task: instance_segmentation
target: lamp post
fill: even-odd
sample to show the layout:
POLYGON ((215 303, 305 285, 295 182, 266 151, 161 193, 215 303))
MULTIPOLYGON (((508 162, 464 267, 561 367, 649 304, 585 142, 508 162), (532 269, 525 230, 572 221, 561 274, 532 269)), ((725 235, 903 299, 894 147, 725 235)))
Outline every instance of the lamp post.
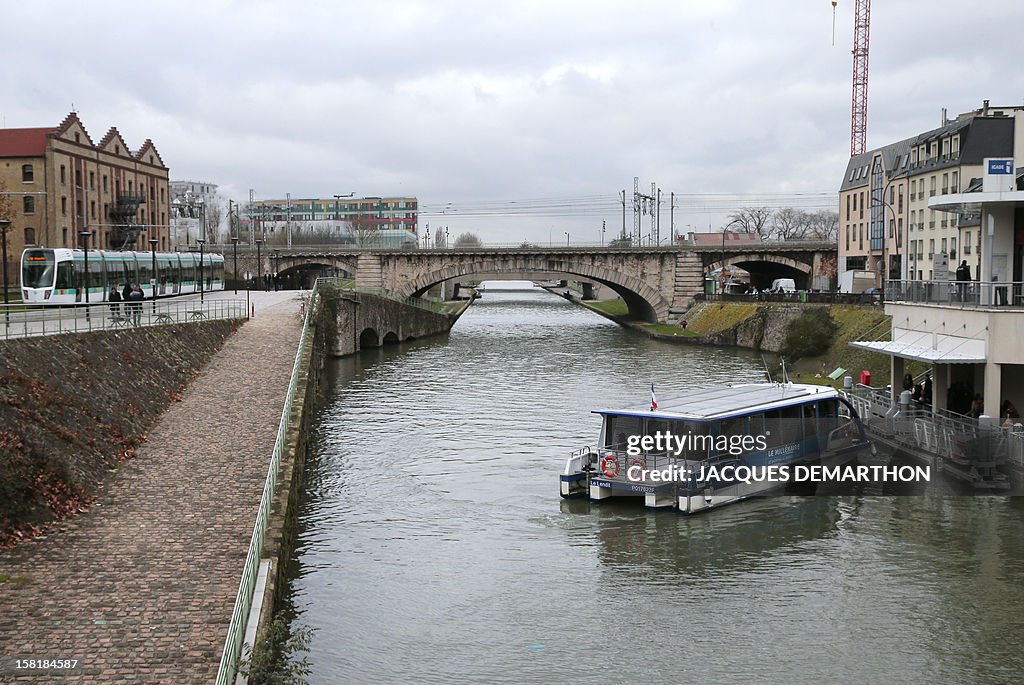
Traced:
POLYGON ((278 291, 279 266, 280 254, 280 250, 275 248, 274 253, 274 265, 273 282, 274 292, 278 291))
POLYGON ((726 234, 730 232, 728 228, 723 228, 722 233, 722 264, 721 264, 719 281, 722 292, 724 294, 726 274, 726 234))
POLYGON ((84 252, 84 265, 83 280, 86 310, 86 315, 87 321, 90 317, 89 304, 89 283, 90 277, 88 259, 88 240, 91 235, 90 231, 80 231, 78 235, 82 239, 84 252))
POLYGON ((8 271, 7 236, 7 232, 11 222, 6 219, 0 219, 0 232, 2 239, 3 278, 5 314, 5 324, 9 326, 9 309, 8 280, 8 271))
POLYGON ((263 270, 261 258, 261 247, 263 240, 258 238, 254 240, 257 250, 257 268, 256 277, 261 286, 260 289, 265 291, 265 285, 263 281, 263 276, 262 272, 263 270))
POLYGON ((197 239, 200 249, 199 275, 200 299, 201 305, 204 301, 204 287, 205 283, 204 264, 204 247, 206 240, 204 239, 197 239))
POLYGON ((564 233, 566 237, 566 241, 567 249, 570 245, 570 233, 568 232, 564 232, 564 233))
POLYGON ((234 289, 234 294, 238 295, 237 294, 237 279, 238 275, 237 266, 237 246, 239 239, 237 235, 230 237, 233 245, 233 267, 234 289))
POLYGON ((153 290, 152 298, 153 300, 153 312, 156 313, 156 305, 158 281, 157 275, 156 246, 160 240, 151 237, 148 241, 151 247, 152 263, 152 275, 151 283, 153 290))

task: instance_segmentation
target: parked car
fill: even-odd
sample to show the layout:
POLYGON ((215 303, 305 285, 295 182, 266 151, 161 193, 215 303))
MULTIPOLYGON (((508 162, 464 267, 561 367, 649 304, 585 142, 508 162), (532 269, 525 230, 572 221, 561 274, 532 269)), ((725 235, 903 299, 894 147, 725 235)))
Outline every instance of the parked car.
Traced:
POLYGON ((875 287, 864 290, 861 294, 859 299, 859 303, 876 304, 882 301, 883 292, 881 288, 875 287))

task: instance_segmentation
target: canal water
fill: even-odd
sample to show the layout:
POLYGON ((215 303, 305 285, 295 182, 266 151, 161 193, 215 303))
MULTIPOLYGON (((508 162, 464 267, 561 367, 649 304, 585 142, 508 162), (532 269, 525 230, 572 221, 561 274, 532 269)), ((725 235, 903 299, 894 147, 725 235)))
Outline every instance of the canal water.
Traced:
POLYGON ((489 288, 445 338, 411 343, 332 362, 335 383, 316 427, 316 454, 309 460, 290 589, 294 628, 313 627, 308 654, 314 683, 706 683, 935 682, 1020 682, 1024 660, 1024 499, 948 497, 778 497, 739 503, 695 518, 645 509, 637 503, 568 501, 558 496, 558 474, 570 449, 594 443, 600 422, 590 409, 645 404, 653 381, 661 399, 710 382, 763 380, 761 358, 741 351, 670 345, 641 337, 540 290, 502 292, 489 288))

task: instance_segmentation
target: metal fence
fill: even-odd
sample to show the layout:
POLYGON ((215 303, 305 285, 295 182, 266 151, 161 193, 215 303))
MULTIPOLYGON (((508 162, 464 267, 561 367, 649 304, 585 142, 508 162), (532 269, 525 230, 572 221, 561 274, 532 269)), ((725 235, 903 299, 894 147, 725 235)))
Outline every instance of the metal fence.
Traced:
POLYGON ((885 301, 940 304, 962 308, 981 307, 1024 307, 1024 282, 989 282, 938 280, 895 280, 887 282, 885 290, 885 301))
POLYGON ((303 352, 309 343, 310 325, 318 296, 319 281, 314 286, 310 296, 309 307, 305 310, 300 338, 283 407, 275 444, 271 458, 237 594, 236 600, 224 645, 216 681, 217 685, 227 685, 234 680, 242 650, 247 620, 252 606, 254 590, 273 500, 277 485, 277 478, 283 453, 286 447, 288 422, 293 409, 303 352))
POLYGON ((122 330, 145 326, 177 324, 209 320, 242 318, 247 316, 248 310, 244 300, 224 299, 213 299, 202 302, 190 299, 111 303, 86 306, 42 306, 26 304, 0 305, 0 337, 13 338, 110 330, 122 330))

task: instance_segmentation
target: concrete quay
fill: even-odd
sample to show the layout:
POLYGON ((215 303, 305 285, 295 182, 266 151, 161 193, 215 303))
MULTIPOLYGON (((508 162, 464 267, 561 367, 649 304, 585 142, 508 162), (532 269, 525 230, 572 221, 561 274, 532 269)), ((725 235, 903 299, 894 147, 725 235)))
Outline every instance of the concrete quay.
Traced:
POLYGON ((112 476, 91 511, 57 525, 40 538, 0 553, 0 682, 91 682, 208 683, 214 681, 275 439, 301 329, 299 291, 250 293, 257 315, 238 330, 154 426, 133 459, 112 476), (14 669, 14 659, 78 659, 78 666, 74 671, 14 669))

